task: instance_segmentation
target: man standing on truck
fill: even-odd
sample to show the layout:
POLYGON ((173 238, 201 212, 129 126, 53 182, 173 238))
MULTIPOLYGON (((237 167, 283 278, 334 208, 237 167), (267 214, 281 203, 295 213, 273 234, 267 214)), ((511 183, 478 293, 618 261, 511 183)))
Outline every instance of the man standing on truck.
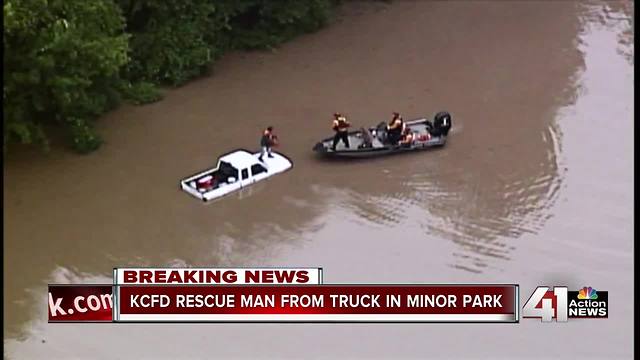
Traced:
POLYGON ((272 146, 277 145, 277 136, 273 132, 273 127, 269 126, 264 130, 260 141, 261 149, 261 153, 258 159, 263 162, 263 157, 266 152, 269 158, 273 158, 271 151, 272 146))

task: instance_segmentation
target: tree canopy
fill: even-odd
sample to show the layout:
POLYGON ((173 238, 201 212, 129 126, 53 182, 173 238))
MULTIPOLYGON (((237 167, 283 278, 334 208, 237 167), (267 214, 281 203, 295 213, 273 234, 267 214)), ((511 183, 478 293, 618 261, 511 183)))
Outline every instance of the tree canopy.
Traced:
POLYGON ((4 117, 4 150, 9 143, 39 144, 47 148, 49 131, 60 128, 74 150, 84 153, 97 149, 102 141, 92 126, 96 119, 124 99, 140 104, 160 99, 159 86, 182 84, 200 75, 216 60, 231 49, 269 49, 302 33, 317 30, 325 24, 331 15, 336 0, 173 0, 5 0, 4 5, 4 82, 3 95, 4 117))

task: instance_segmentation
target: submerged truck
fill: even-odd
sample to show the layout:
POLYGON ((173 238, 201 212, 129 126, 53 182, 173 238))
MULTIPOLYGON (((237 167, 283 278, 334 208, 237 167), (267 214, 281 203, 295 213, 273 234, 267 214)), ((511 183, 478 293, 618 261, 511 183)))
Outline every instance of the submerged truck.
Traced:
POLYGON ((183 190, 195 197, 206 202, 223 196, 262 180, 277 174, 288 170, 292 167, 292 163, 288 158, 281 154, 274 152, 272 153, 273 157, 263 157, 263 161, 259 159, 259 153, 252 153, 246 150, 237 150, 220 157, 216 167, 204 171, 188 177, 180 181, 180 185, 183 190))

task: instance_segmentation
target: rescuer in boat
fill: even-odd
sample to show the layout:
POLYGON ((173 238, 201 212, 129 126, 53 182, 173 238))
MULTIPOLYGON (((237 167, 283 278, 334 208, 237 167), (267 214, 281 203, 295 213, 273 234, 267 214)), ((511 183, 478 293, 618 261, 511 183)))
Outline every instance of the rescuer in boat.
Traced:
POLYGON ((413 144, 415 137, 414 133, 413 133, 409 127, 405 127, 405 129, 402 134, 402 137, 399 144, 405 147, 409 147, 413 144))
POLYGON ((397 145, 402 136, 405 126, 404 122, 400 114, 396 112, 393 112, 393 116, 391 122, 387 126, 387 138, 391 145, 397 145))
POLYGON ((274 157, 271 152, 271 148, 277 143, 277 136, 273 132, 273 127, 269 125, 263 132, 260 143, 261 147, 261 153, 258 159, 263 162, 263 157, 266 152, 269 158, 273 158, 274 157))
POLYGON ((333 139, 332 150, 336 152, 336 147, 339 141, 341 141, 345 144, 346 148, 350 147, 348 135, 348 129, 351 125, 343 115, 339 113, 334 113, 334 119, 332 125, 332 129, 336 132, 333 139))

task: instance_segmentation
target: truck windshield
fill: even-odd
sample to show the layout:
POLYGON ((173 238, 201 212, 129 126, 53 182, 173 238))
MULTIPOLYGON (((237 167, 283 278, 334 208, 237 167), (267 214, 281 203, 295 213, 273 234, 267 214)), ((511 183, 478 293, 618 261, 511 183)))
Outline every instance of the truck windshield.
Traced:
POLYGON ((221 180, 225 181, 230 177, 234 177, 237 181, 238 177, 238 170, 236 169, 230 164, 226 162, 220 161, 219 168, 219 172, 221 180))

